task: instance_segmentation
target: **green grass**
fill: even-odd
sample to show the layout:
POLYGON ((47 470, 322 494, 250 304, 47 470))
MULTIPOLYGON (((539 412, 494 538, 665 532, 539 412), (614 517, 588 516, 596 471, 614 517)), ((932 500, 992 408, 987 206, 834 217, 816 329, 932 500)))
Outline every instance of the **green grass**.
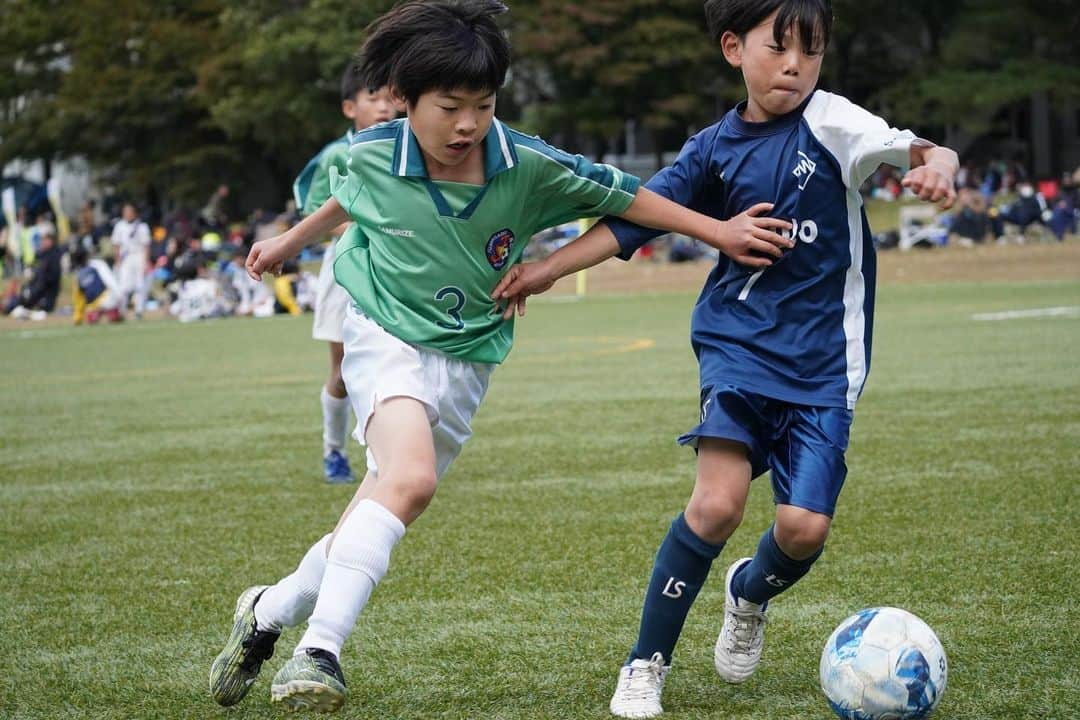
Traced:
MULTIPOLYGON (((7 649, 0 661, 0 718, 265 718, 281 714, 269 705, 268 681, 301 634, 289 630, 247 701, 231 712, 213 706, 206 687, 208 666, 227 636, 234 598, 247 585, 279 578, 335 520, 352 490, 321 483, 318 390, 326 363, 324 348, 309 339, 310 317, 177 324, 161 322, 90 328, 43 328, 0 332, 0 577, 0 624, 7 649)), ((738 688, 718 682, 710 658, 722 611, 721 575, 729 560, 751 552, 772 511, 767 478, 756 481, 742 528, 734 535, 688 621, 664 698, 670 719, 831 718, 815 683, 820 646, 841 618, 867 605, 898 605, 921 615, 938 632, 950 657, 950 682, 938 714, 942 719, 1075 718, 1080 688, 1080 587, 1075 570, 1080 454, 1080 319, 1068 317, 975 322, 972 313, 1080 304, 1080 286, 1065 284, 894 286, 880 292, 873 373, 854 425, 847 482, 827 553, 807 579, 773 605, 763 665, 753 680, 738 688)), ((411 528, 343 653, 350 697, 341 718, 604 718, 617 668, 634 638, 643 588, 656 547, 693 485, 693 454, 673 442, 696 418, 696 368, 686 340, 692 294, 533 303, 510 361, 497 372, 471 439, 426 514, 411 528)))

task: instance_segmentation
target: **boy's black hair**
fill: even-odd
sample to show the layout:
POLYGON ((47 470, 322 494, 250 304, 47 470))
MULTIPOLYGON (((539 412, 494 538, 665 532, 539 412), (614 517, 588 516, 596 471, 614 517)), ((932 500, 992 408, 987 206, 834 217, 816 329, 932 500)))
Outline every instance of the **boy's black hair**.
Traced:
POLYGON ((421 95, 431 90, 452 90, 460 88, 476 91, 496 91, 503 85, 510 63, 510 45, 494 18, 508 10, 499 0, 410 0, 396 6, 372 24, 356 65, 365 85, 370 88, 389 85, 411 105, 415 105, 421 95))
POLYGON ((353 60, 346 67, 341 79, 340 87, 341 101, 351 101, 356 99, 356 95, 363 90, 371 90, 378 89, 366 86, 360 73, 358 64, 353 60))
POLYGON ((787 30, 793 27, 797 30, 803 49, 817 48, 818 41, 822 50, 829 45, 833 15, 831 0, 705 0, 704 7, 709 32, 715 43, 719 42, 723 34, 729 31, 742 38, 771 14, 778 11, 773 27, 773 39, 780 45, 787 30))

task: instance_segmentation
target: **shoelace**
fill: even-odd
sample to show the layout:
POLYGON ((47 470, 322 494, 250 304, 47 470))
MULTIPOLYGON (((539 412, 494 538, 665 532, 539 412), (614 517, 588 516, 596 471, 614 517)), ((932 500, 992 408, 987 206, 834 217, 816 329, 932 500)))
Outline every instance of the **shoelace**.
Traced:
POLYGON ((728 627, 727 635, 729 652, 745 654, 749 654, 761 644, 762 637, 756 632, 766 621, 765 613, 754 610, 736 610, 731 611, 733 618, 732 622, 728 627))
POLYGON ((624 687, 624 697, 629 700, 636 701, 652 700, 656 693, 663 667, 663 655, 657 651, 649 661, 648 665, 644 667, 632 667, 627 674, 624 687))
POLYGON ((319 670, 334 677, 344 685, 345 681, 339 665, 329 652, 321 649, 311 649, 306 652, 319 670))
POLYGON ((243 640, 242 647, 247 651, 240 667, 249 672, 255 669, 264 661, 273 657, 275 643, 280 633, 258 630, 254 625, 254 621, 252 619, 253 633, 243 640))

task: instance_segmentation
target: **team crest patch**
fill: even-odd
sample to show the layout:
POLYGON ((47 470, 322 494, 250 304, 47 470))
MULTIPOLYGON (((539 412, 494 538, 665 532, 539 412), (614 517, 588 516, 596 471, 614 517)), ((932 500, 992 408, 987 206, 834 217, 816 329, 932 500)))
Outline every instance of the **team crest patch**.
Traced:
POLYGON ((499 231, 493 234, 488 241, 486 247, 486 256, 489 263, 495 270, 500 270, 505 267, 509 259, 514 240, 514 233, 508 228, 499 231))

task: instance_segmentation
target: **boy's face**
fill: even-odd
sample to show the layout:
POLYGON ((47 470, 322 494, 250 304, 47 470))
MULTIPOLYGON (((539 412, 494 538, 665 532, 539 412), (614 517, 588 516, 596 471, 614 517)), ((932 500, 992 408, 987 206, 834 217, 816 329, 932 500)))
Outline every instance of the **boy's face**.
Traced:
POLYGON ((432 90, 421 95, 415 105, 409 106, 408 111, 410 125, 428 161, 433 160, 443 166, 450 167, 459 166, 479 148, 491 125, 494 114, 496 96, 494 92, 458 89, 454 90, 432 90))
POLYGON ((745 120, 752 122, 764 122, 788 113, 797 108, 815 88, 820 74, 824 47, 803 48, 796 27, 788 27, 780 45, 773 38, 775 12, 741 38, 729 31, 721 37, 721 47, 729 64, 742 70, 748 93, 748 100, 745 120))
POLYGON ((361 130, 375 124, 391 120, 396 116, 397 110, 388 88, 384 86, 377 90, 362 89, 350 100, 342 101, 342 111, 344 115, 353 121, 355 130, 361 130))

